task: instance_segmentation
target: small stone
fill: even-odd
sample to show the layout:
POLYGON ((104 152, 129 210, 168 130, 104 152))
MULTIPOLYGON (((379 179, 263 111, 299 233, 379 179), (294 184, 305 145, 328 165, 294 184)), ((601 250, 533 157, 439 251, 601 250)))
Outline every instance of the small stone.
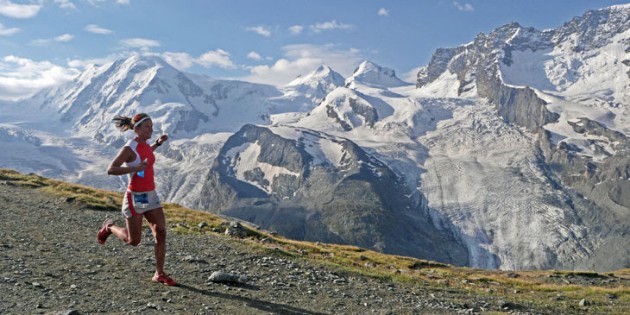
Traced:
POLYGON ((248 279, 246 276, 242 275, 236 275, 228 273, 218 271, 214 271, 209 277, 208 280, 212 282, 218 283, 239 284, 244 284, 246 283, 248 279))
POLYGON ((580 300, 579 305, 581 307, 583 307, 591 305, 591 302, 585 299, 581 299, 583 300, 580 300))

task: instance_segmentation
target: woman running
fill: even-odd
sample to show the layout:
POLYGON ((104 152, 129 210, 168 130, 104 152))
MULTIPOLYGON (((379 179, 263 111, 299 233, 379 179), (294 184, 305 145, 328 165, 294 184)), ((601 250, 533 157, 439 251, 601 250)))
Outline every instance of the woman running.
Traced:
POLYGON ((97 234, 97 242, 103 246, 109 236, 113 234, 128 245, 136 246, 140 243, 142 234, 142 218, 146 218, 152 231, 155 242, 154 248, 156 263, 156 271, 152 281, 171 286, 176 285, 176 281, 169 277, 164 270, 166 251, 166 225, 164 212, 159 199, 155 190, 154 173, 153 165, 155 161, 154 151, 168 139, 168 135, 161 135, 151 146, 147 142, 153 134, 153 124, 151 118, 146 113, 139 113, 132 118, 124 116, 116 116, 114 120, 116 127, 122 131, 132 130, 136 133, 136 137, 128 141, 108 167, 108 175, 121 175, 128 174, 130 179, 128 188, 123 199, 122 212, 126 222, 126 227, 117 226, 112 219, 106 219, 97 234))

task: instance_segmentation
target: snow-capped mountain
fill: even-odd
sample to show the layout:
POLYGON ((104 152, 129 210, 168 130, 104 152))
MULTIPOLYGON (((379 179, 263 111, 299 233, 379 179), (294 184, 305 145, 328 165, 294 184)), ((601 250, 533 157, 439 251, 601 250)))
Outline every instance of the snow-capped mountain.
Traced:
MULTIPOLYGON (((471 206, 470 202, 461 202, 458 196, 469 196, 471 186, 450 188, 447 200, 453 204, 451 210, 441 209, 453 216, 482 215, 483 225, 478 225, 468 235, 481 234, 490 245, 497 234, 506 235, 550 228, 544 238, 521 234, 536 243, 531 249, 544 250, 556 265, 566 258, 557 253, 571 251, 570 259, 561 265, 588 261, 596 266, 619 264, 627 266, 628 251, 611 252, 610 245, 625 248, 628 221, 630 204, 625 196, 630 195, 628 164, 628 85, 630 18, 630 4, 588 12, 555 30, 540 31, 515 24, 504 25, 487 35, 481 34, 471 43, 459 47, 437 51, 429 65, 418 73, 417 87, 439 93, 436 87, 446 82, 459 86, 456 95, 466 97, 476 94, 490 101, 504 122, 526 128, 534 145, 524 162, 532 164, 529 172, 517 171, 531 183, 530 174, 553 188, 545 194, 540 191, 527 198, 527 211, 510 212, 513 217, 528 223, 528 229, 513 229, 513 218, 494 227, 487 222, 503 217, 506 209, 513 209, 514 205, 493 206, 484 202, 484 211, 461 211, 471 206), (544 222, 524 218, 532 212, 545 214, 544 222), (558 246, 565 247, 569 241, 575 243, 560 251, 558 246), (545 195, 547 200, 535 201, 545 195)), ((444 174, 458 182, 463 177, 431 167, 422 185, 433 186, 443 194, 444 174)), ((499 254, 503 267, 510 264, 504 254, 499 254)), ((469 176, 468 168, 462 168, 464 177, 469 176)), ((492 147, 484 146, 484 157, 492 147)), ((447 153, 449 164, 454 154, 447 153)), ((468 139, 467 148, 473 147, 468 139)), ((512 157, 511 163, 520 162, 512 157)))
POLYGON ((432 259, 463 265, 467 263, 466 250, 449 231, 439 231, 423 212, 422 201, 387 165, 367 153, 352 141, 332 136, 310 129, 288 126, 263 127, 247 125, 227 140, 209 173, 202 190, 206 192, 199 201, 198 207, 206 208, 257 223, 291 237, 343 244, 352 244, 388 252, 432 259))
POLYGON ((346 86, 352 87, 357 83, 362 83, 362 84, 388 88, 404 86, 409 84, 399 79, 396 75, 394 70, 384 67, 379 66, 369 61, 363 61, 355 70, 350 78, 346 79, 346 86))
POLYGON ((311 73, 305 76, 298 77, 287 85, 285 89, 289 95, 303 95, 312 99, 313 103, 317 103, 323 99, 327 94, 336 88, 344 85, 344 79, 341 75, 330 68, 330 67, 322 65, 311 73))
POLYGON ((394 71, 365 60, 348 79, 324 65, 281 88, 238 81, 215 80, 178 71, 159 58, 136 56, 87 70, 69 84, 43 91, 25 103, 1 105, 12 110, 0 112, 0 144, 11 149, 0 153, 0 165, 106 188, 124 187, 124 180, 105 176, 105 168, 126 136, 113 128, 111 117, 145 111, 152 116, 157 130, 171 134, 171 140, 159 150, 157 169, 159 192, 166 200, 242 218, 294 238, 360 245, 382 251, 483 268, 522 269, 554 268, 581 269, 612 269, 630 267, 630 158, 629 152, 630 107, 630 4, 586 12, 557 29, 539 31, 512 22, 459 47, 437 49, 430 63, 419 71, 415 86, 397 78, 394 71))
POLYGON ((339 87, 344 85, 344 78, 328 66, 322 65, 312 72, 308 74, 295 79, 282 89, 282 95, 275 97, 268 98, 264 106, 269 109, 270 113, 276 115, 273 123, 284 123, 288 121, 293 121, 309 111, 323 100, 328 93, 339 87), (278 114, 289 113, 286 115, 278 115, 278 114))
POLYGON ((195 135, 210 132, 235 132, 241 124, 249 122, 268 123, 269 112, 262 105, 267 98, 280 95, 279 91, 273 87, 236 81, 208 80, 204 81, 177 70, 158 57, 149 57, 134 56, 129 58, 86 70, 74 81, 63 86, 44 91, 35 96, 32 102, 42 107, 50 107, 55 109, 63 121, 71 121, 75 130, 104 142, 110 142, 121 137, 110 122, 115 115, 143 112, 152 113, 161 131, 166 132, 176 138, 189 138, 195 135))

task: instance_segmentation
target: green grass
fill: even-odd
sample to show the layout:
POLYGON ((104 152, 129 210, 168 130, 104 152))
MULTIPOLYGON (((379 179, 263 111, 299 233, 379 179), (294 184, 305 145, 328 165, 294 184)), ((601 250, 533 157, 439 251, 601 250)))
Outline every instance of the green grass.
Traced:
MULTIPOLYGON (((367 276, 417 285, 425 289, 449 292, 461 297, 461 303, 465 303, 472 296, 482 299, 486 297, 499 297, 521 305, 534 306, 538 311, 551 313, 628 314, 630 310, 630 286, 620 284, 621 280, 630 280, 630 268, 613 272, 601 273, 589 271, 526 271, 510 272, 459 267, 426 260, 394 255, 388 255, 355 246, 328 244, 291 240, 244 224, 246 235, 235 240, 251 251, 300 259, 314 260, 344 272, 358 273, 367 276), (577 279, 610 280, 600 285, 574 284, 569 280, 577 279), (588 299, 592 304, 581 309, 578 304, 581 299, 588 299)), ((106 211, 119 211, 123 194, 64 182, 30 174, 26 175, 10 170, 0 169, 0 183, 39 190, 88 208, 106 211)), ((173 233, 204 235, 208 234, 223 235, 230 220, 211 213, 190 209, 171 203, 164 203, 164 207, 169 227, 173 233), (206 225, 199 227, 202 222, 206 225)), ((490 312, 489 314, 504 314, 499 312, 490 312)))

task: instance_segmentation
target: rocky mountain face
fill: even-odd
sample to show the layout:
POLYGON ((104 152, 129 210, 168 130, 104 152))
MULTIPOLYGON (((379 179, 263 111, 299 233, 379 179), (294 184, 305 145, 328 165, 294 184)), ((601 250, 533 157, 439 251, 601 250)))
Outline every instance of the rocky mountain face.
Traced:
POLYGON ((215 210, 220 213, 247 220, 292 238, 343 244, 352 244, 385 252, 432 259, 462 265, 467 265, 467 252, 448 231, 440 231, 432 224, 421 199, 413 198, 414 194, 388 166, 367 153, 352 141, 336 138, 316 131, 292 127, 262 127, 247 124, 227 140, 214 162, 203 187, 204 194, 196 207, 215 210))
POLYGON ((499 28, 487 35, 479 34, 471 44, 450 49, 441 49, 436 52, 427 68, 418 72, 416 87, 420 88, 437 79, 445 72, 456 74, 459 83, 458 94, 461 95, 473 89, 476 90, 478 96, 489 99, 497 108, 499 115, 508 123, 512 123, 526 128, 530 131, 534 131, 546 124, 557 121, 558 115, 549 111, 545 106, 546 102, 536 96, 535 92, 530 87, 516 87, 507 85, 502 82, 499 68, 501 63, 508 65, 511 63, 511 52, 515 50, 529 50, 536 51, 549 47, 552 43, 540 42, 543 35, 531 28, 524 28, 516 23, 512 23, 499 28))
POLYGON ((448 73, 456 75, 459 84, 458 95, 465 96, 476 90, 478 96, 486 98, 496 107, 498 115, 507 123, 517 125, 537 134, 538 163, 543 166, 547 178, 556 184, 554 188, 565 192, 572 210, 589 230, 602 236, 595 242, 606 243, 605 247, 625 248, 619 252, 589 249, 591 258, 595 263, 610 266, 613 262, 626 261, 629 253, 623 244, 627 239, 630 205, 626 196, 630 196, 630 180, 628 152, 628 126, 625 122, 628 103, 628 60, 630 25, 630 6, 624 5, 589 12, 566 23, 558 29, 542 31, 523 27, 515 23, 503 26, 486 35, 481 33, 471 44, 436 51, 429 65, 418 73, 416 86, 420 88, 438 80, 448 73), (611 81, 602 88, 601 77, 592 76, 593 71, 607 71, 592 67, 598 64, 602 66, 612 63, 615 69, 610 77, 602 77, 611 81), (535 80, 521 74, 517 80, 512 68, 525 69, 543 78, 535 80), (575 103, 582 104, 583 112, 567 119, 564 111, 568 107, 575 108, 575 103), (565 125, 571 135, 557 134, 550 125, 565 125), (614 259, 606 259, 605 255, 613 255, 614 259), (596 89, 603 89, 605 93, 598 93, 596 89), (604 113, 594 115, 592 110, 604 113), (611 59, 601 62, 600 58, 611 59))

